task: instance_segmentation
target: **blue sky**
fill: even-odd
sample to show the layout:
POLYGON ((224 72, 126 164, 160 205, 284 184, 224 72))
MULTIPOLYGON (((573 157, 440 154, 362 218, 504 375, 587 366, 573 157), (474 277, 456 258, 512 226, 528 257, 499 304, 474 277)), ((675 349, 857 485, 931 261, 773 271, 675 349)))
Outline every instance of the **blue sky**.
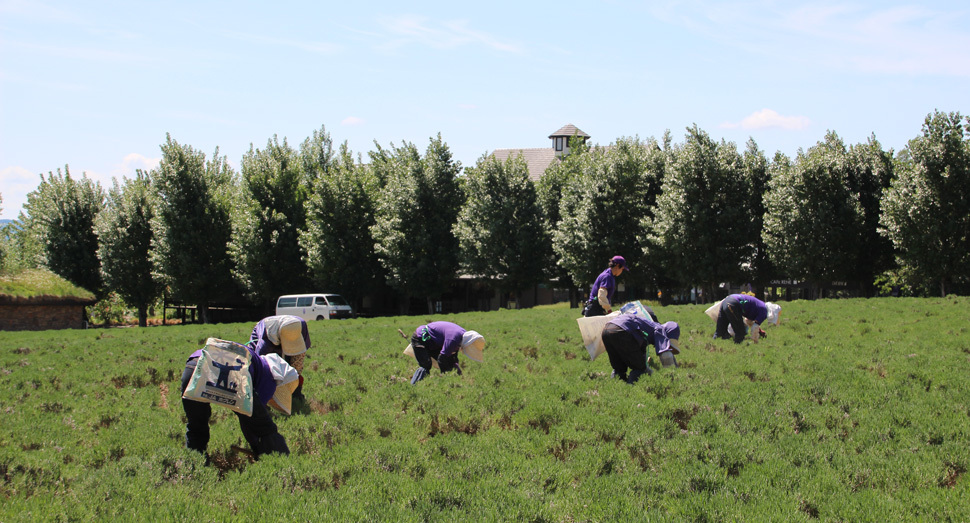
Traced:
POLYGON ((752 137, 770 157, 777 150, 791 156, 821 140, 827 130, 835 130, 847 144, 861 143, 873 133, 885 148, 900 149, 919 134, 925 116, 936 109, 970 114, 970 6, 964 2, 671 1, 502 2, 209 2, 0 0, 0 218, 16 218, 27 195, 39 185, 39 175, 69 165, 73 177, 85 173, 108 188, 113 180, 156 165, 165 133, 210 155, 217 146, 235 168, 251 145, 261 149, 274 134, 296 146, 321 127, 365 157, 375 146, 413 142, 422 150, 438 132, 465 167, 495 148, 550 147, 547 135, 570 122, 604 145, 626 136, 659 137, 669 128, 676 143, 683 141, 685 127, 696 124, 715 138, 743 144, 752 137))

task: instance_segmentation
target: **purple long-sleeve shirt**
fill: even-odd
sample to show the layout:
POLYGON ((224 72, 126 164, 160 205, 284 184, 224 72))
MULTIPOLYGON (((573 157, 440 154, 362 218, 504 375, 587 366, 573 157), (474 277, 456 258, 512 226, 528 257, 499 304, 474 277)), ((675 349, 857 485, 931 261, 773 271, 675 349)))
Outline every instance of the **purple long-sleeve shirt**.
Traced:
POLYGON ((466 331, 460 326, 454 323, 443 321, 436 321, 428 324, 420 326, 416 329, 414 334, 425 342, 430 355, 436 359, 442 355, 452 355, 457 353, 461 347, 463 336, 466 331), (435 355, 433 349, 440 351, 435 355))
POLYGON ((733 294, 728 296, 738 301, 741 307, 743 317, 760 325, 766 320, 768 313, 767 307, 764 302, 752 296, 741 294, 733 294))
MULTIPOLYGON (((283 354, 280 343, 275 343, 268 338, 266 325, 266 321, 274 317, 268 317, 259 321, 255 326, 252 332, 249 344, 254 350, 256 354, 263 355, 274 353, 282 356, 283 354)), ((306 322, 300 317, 293 317, 300 320, 302 336, 306 345, 308 350, 311 345, 306 322)))
POLYGON ((671 346, 670 339, 679 339, 680 333, 679 325, 672 321, 660 324, 642 316, 631 314, 621 314, 607 323, 616 325, 633 335, 642 348, 648 342, 654 343, 657 355, 673 350, 675 354, 679 352, 671 346))
MULTIPOLYGON (((251 362, 249 368, 249 372, 252 379, 254 389, 260 402, 265 405, 274 396, 276 389, 276 383, 267 362, 250 348, 245 348, 250 352, 251 362)), ((202 348, 191 354, 187 361, 201 357, 202 353, 202 348)))
POLYGON ((607 289, 607 299, 612 305, 612 300, 616 287, 616 279, 613 275, 609 267, 597 276, 590 290, 589 300, 592 301, 597 299, 598 290, 601 288, 607 289))

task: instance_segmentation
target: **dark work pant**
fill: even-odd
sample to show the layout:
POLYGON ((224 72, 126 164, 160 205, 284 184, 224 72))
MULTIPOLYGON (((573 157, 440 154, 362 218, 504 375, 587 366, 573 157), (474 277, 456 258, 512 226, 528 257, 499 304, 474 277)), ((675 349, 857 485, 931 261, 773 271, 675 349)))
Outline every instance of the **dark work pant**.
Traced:
POLYGON ((596 298, 595 298, 587 302, 583 312, 584 317, 602 316, 606 314, 605 310, 596 298))
POLYGON ((746 332, 746 327, 742 314, 742 310, 740 302, 734 298, 729 297, 722 300, 716 325, 716 332, 715 337, 723 339, 731 339, 727 329, 729 324, 733 327, 735 343, 741 343, 744 339, 746 332))
MULTIPOLYGON (((251 417, 236 413, 244 436, 256 456, 272 452, 289 454, 289 450, 284 437, 280 434, 267 408, 254 391, 253 413, 251 417)), ((200 402, 182 398, 182 405, 187 419, 186 428, 186 447, 205 454, 210 437, 209 424, 211 413, 211 404, 204 402, 200 402)), ((193 358, 186 364, 181 381, 181 392, 186 390, 199 359, 193 358)))
MULTIPOLYGON (((419 366, 412 377, 411 384, 413 385, 422 380, 428 375, 433 365, 431 354, 426 344, 418 335, 412 335, 411 342, 412 349, 418 362, 419 366)), ((456 358, 451 357, 438 360, 439 368, 443 373, 448 372, 457 368, 456 358)))
POLYGON ((631 333, 616 325, 608 322, 602 333, 602 339, 612 368, 617 376, 631 384, 635 383, 643 373, 652 374, 646 363, 646 351, 631 333))

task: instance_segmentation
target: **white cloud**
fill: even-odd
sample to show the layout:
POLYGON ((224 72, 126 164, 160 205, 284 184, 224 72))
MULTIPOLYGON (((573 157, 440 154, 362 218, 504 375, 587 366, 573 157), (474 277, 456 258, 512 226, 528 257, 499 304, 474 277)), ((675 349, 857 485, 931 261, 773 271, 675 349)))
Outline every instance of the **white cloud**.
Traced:
POLYGON ((799 130, 804 129, 810 125, 810 120, 804 116, 784 116, 773 110, 765 108, 746 117, 737 123, 728 122, 720 125, 721 128, 753 130, 773 128, 787 130, 799 130))
POLYGON ((341 121, 341 125, 353 126, 362 125, 365 123, 365 120, 361 118, 352 116, 346 118, 341 121))
POLYGON ((380 47, 388 49, 394 49, 411 44, 419 44, 438 49, 449 49, 461 46, 474 44, 483 45, 494 50, 506 52, 520 52, 519 46, 502 40, 486 32, 470 28, 467 20, 434 21, 422 16, 406 15, 395 17, 385 17, 380 20, 380 24, 390 33, 392 39, 380 47))
POLYGON ((926 4, 892 6, 879 3, 778 2, 774 0, 715 2, 711 0, 671 0, 650 5, 649 9, 653 16, 669 24, 683 27, 696 34, 725 46, 736 48, 782 60, 846 71, 912 75, 917 74, 934 74, 962 77, 970 76, 970 32, 970 9, 955 3, 951 6, 926 4))
MULTIPOLYGON (((0 169, 0 198, 2 198, 0 219, 16 219, 20 213, 29 193, 37 189, 41 182, 40 174, 47 176, 49 172, 38 173, 19 166, 13 166, 0 169)), ((78 179, 84 177, 100 184, 103 188, 107 189, 111 187, 115 180, 122 178, 134 178, 136 169, 151 169, 158 165, 160 158, 148 158, 135 152, 123 157, 121 164, 117 164, 110 175, 103 174, 97 171, 84 170, 79 175, 77 169, 70 169, 72 178, 78 179)), ((65 172, 60 168, 61 173, 65 172)))
POLYGON ((0 198, 2 198, 0 218, 7 219, 16 219, 26 201, 26 195, 40 184, 39 174, 18 166, 12 166, 0 169, 0 198))
POLYGON ((137 153, 130 153, 124 157, 121 163, 116 165, 112 172, 112 178, 135 178, 136 170, 140 169, 147 172, 155 168, 159 165, 161 158, 149 158, 137 153))
POLYGON ((7 48, 13 48, 26 53, 35 53, 69 59, 113 63, 141 63, 145 61, 144 57, 127 52, 113 49, 105 49, 93 47, 44 44, 38 44, 30 42, 0 39, 0 43, 7 48))

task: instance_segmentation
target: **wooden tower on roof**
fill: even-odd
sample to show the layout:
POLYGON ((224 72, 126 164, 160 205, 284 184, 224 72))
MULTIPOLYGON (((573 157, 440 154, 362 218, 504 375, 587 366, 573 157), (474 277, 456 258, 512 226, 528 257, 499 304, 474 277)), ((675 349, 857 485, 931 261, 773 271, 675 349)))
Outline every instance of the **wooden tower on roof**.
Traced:
POLYGON ((569 154, 569 139, 573 137, 580 138, 584 144, 591 136, 571 124, 567 124, 556 131, 549 136, 552 141, 552 145, 557 158, 561 158, 569 154))

